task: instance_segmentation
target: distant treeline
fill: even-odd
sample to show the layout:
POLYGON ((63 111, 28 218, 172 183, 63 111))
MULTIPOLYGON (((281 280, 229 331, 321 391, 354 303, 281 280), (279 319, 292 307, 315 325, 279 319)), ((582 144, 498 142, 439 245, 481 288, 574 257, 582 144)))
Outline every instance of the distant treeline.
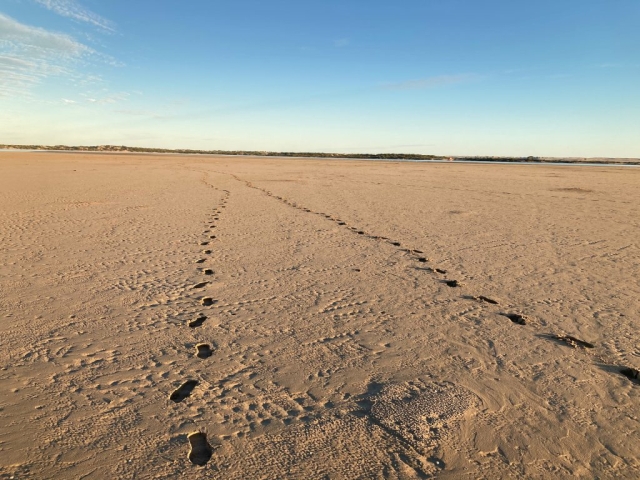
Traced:
POLYGON ((522 162, 582 162, 616 164, 640 164, 640 159, 598 159, 576 158, 566 159, 531 156, 525 157, 473 156, 454 156, 456 157, 434 155, 399 153, 386 153, 376 154, 354 153, 349 154, 341 153, 309 152, 285 152, 251 151, 238 150, 234 151, 216 150, 170 149, 135 147, 111 145, 89 146, 76 146, 56 145, 52 146, 38 145, 0 145, 0 149, 42 150, 51 151, 112 152, 143 153, 184 154, 253 156, 276 157, 298 157, 321 158, 350 159, 409 160, 446 160, 467 161, 522 162))
POLYGON ((258 156, 297 157, 330 158, 384 159, 405 159, 426 160, 441 159, 446 157, 432 155, 414 154, 387 153, 383 154, 351 154, 316 152, 285 152, 251 151, 204 150, 182 149, 171 149, 136 147, 110 145, 90 146, 73 146, 57 145, 53 146, 35 145, 0 145, 1 149, 22 149, 26 150, 71 151, 106 152, 156 153, 177 154, 196 154, 219 155, 258 156))

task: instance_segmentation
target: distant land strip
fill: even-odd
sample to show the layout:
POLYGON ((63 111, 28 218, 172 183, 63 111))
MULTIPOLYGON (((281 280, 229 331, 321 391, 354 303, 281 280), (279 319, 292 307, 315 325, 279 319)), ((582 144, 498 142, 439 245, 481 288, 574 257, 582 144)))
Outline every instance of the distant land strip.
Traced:
POLYGON ((30 150, 53 151, 90 152, 148 153, 220 155, 246 156, 283 157, 297 157, 343 159, 403 160, 447 160, 477 162, 519 162, 542 163, 560 162, 575 163, 590 163, 628 165, 640 165, 640 158, 608 158, 600 157, 596 158, 580 157, 544 157, 532 156, 524 157, 480 156, 451 156, 399 153, 381 153, 377 154, 355 153, 295 152, 243 151, 176 149, 153 148, 110 145, 87 146, 45 145, 6 145, 0 144, 0 150, 30 150))

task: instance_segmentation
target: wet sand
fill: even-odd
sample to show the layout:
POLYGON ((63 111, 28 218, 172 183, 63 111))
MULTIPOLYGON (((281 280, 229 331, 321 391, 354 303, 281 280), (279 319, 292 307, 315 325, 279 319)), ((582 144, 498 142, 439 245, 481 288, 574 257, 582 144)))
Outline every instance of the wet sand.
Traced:
POLYGON ((635 169, 500 165, 431 164, 187 156, 0 152, 0 478, 426 478, 637 478, 640 462, 639 382, 627 368, 640 369, 638 334, 640 302, 640 172, 635 169))

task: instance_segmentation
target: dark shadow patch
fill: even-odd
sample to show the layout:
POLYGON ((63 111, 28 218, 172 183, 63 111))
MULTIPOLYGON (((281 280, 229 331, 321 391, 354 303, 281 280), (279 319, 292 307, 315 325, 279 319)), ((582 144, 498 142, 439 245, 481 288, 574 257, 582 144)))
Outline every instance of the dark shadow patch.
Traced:
POLYGON ((214 273, 215 272, 211 269, 203 269, 202 273, 205 275, 213 275, 214 273))
POLYGON ((204 306, 209 306, 213 305, 214 301, 211 297, 205 297, 201 299, 201 304, 204 306))
POLYGON ((457 280, 444 280, 443 283, 452 288, 460 287, 462 284, 457 280))
POLYGON ((199 289, 204 287, 210 282, 201 282, 196 284, 191 288, 195 289, 199 289))

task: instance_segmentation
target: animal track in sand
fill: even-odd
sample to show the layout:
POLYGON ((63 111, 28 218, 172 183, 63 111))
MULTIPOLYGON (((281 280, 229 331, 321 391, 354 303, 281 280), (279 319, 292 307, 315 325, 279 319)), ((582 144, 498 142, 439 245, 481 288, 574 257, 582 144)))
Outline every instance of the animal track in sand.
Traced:
POLYGON ((421 263, 425 263, 429 260, 425 257, 419 257, 418 256, 417 261, 421 263))
POLYGON ((191 328, 196 328, 201 326, 207 318, 207 316, 203 315, 199 315, 194 319, 190 321, 189 320, 188 326, 191 328))
POLYGON ((526 325, 527 323, 527 317, 521 314, 515 313, 502 313, 502 315, 508 318, 514 323, 521 325, 526 325))
POLYGON ((199 466, 203 466, 208 463, 212 455, 213 450, 207 439, 206 433, 199 431, 188 434, 187 438, 190 444, 190 449, 188 456, 189 461, 194 464, 199 466))
POLYGON ((203 269, 202 273, 205 275, 213 275, 214 273, 215 272, 211 269, 203 269))
POLYGON ((195 346, 197 354, 195 355, 199 358, 204 359, 211 357, 213 353, 213 351, 210 345, 204 343, 200 343, 195 346))
POLYGON ((196 289, 197 289, 205 287, 205 286, 210 283, 206 281, 204 282, 200 282, 196 284, 191 288, 196 289))
POLYGON ((204 241, 199 244, 202 246, 210 245, 208 244, 211 242, 206 241, 204 241))
POLYGON ((214 301, 211 297, 205 297, 201 299, 201 304, 204 306, 209 306, 213 305, 214 301))
POLYGON ((435 268, 435 272, 442 274, 446 274, 447 272, 447 271, 443 269, 435 268))
POLYGON ((205 262, 207 260, 205 259, 199 259, 194 263, 199 264, 201 264, 205 262))
POLYGON ((213 239, 215 239, 218 238, 214 235, 212 235, 208 238, 213 239))
POLYGON ((401 243, 399 242, 391 242, 390 241, 391 245, 398 247, 401 246, 401 243))
POLYGON ((445 280, 444 283, 448 286, 453 288, 458 287, 460 287, 462 284, 456 280, 445 280))
POLYGON ((191 395, 192 392, 199 382, 196 380, 188 380, 175 390, 174 390, 170 396, 170 400, 178 404, 191 395))
POLYGON ((211 254, 212 252, 212 250, 206 249, 208 250, 203 250, 202 253, 205 254, 211 254))

